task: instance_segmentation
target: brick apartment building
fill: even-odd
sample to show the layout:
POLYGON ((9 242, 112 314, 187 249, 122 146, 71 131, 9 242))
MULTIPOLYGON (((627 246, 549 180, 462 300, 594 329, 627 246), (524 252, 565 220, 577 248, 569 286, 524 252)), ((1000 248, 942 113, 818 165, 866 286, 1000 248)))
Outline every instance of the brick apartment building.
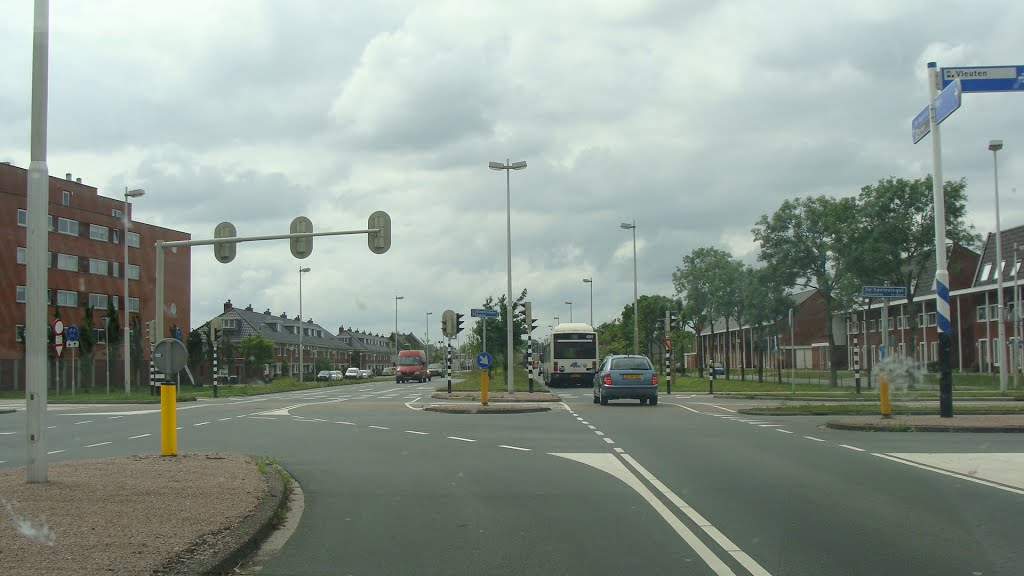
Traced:
MULTIPOLYGON (((94 349, 94 383, 105 384, 107 355, 103 321, 109 301, 117 310, 121 326, 125 326, 124 275, 130 280, 127 307, 130 317, 141 315, 142 323, 155 317, 153 296, 155 292, 155 241, 190 240, 189 234, 132 220, 128 203, 129 230, 125 239, 123 213, 126 206, 122 195, 112 198, 100 195, 96 189, 67 174, 65 178, 49 177, 48 294, 48 319, 52 321, 57 306, 66 325, 82 325, 87 306, 92 304, 94 333, 98 343, 94 349), (128 246, 128 263, 124 262, 124 241, 128 246)), ((27 170, 8 164, 0 164, 0 285, 0 390, 25 389, 24 343, 20 341, 26 317, 26 276, 27 170)), ((185 332, 190 324, 190 250, 186 248, 165 255, 166 299, 164 326, 180 326, 185 332)), ((49 363, 51 390, 59 380, 66 386, 71 380, 71 348, 65 348, 58 377, 53 361, 49 363)), ((123 389, 123 364, 123 360, 109 366, 111 388, 123 389)), ((140 367, 132 364, 132 387, 148 384, 148 365, 140 367)), ((147 364, 149 347, 144 337, 141 348, 147 364)))

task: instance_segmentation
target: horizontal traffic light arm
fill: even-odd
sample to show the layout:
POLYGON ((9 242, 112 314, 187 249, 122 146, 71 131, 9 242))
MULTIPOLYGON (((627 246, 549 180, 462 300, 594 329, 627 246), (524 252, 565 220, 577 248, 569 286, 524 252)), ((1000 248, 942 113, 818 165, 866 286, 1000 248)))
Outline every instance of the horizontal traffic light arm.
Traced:
POLYGON ((161 242, 164 248, 186 247, 208 245, 215 245, 229 243, 248 242, 297 238, 348 235, 367 234, 380 232, 381 228, 373 228, 360 230, 304 233, 285 234, 247 237, 229 237, 198 240, 161 242))

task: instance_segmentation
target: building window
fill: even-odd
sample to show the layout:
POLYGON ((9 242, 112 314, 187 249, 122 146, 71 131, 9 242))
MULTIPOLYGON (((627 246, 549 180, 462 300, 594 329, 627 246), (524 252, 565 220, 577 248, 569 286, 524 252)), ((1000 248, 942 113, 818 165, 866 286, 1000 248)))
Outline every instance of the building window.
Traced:
POLYGON ((73 291, 57 290, 57 305, 68 307, 78 307, 78 293, 73 291))
POLYGON ((140 302, 139 298, 135 297, 128 297, 128 312, 133 312, 138 313, 140 310, 140 302))
POLYGON ((120 277, 120 263, 115 261, 116 262, 111 262, 111 275, 115 277, 120 277))
POLYGON ((23 227, 27 226, 27 211, 24 209, 17 209, 17 225, 23 227))
POLYGON ((18 324, 16 326, 16 332, 15 336, 16 342, 24 342, 24 325, 18 324))
POLYGON ((991 304, 989 307, 988 318, 992 321, 997 321, 1000 317, 998 306, 997 304, 991 304))
POLYGON ((877 331, 877 327, 876 320, 870 320, 869 322, 869 326, 868 328, 869 332, 873 332, 877 331))
POLYGON ((27 256, 27 249, 24 247, 17 247, 16 252, 17 264, 26 264, 27 256))
POLYGON ((140 268, 138 265, 134 265, 128 264, 127 269, 127 277, 132 280, 139 280, 140 274, 140 268))
POLYGON ((94 336, 94 342, 97 344, 106 344, 106 331, 102 328, 93 328, 94 336))
POLYGON ((16 303, 26 303, 26 286, 18 285, 16 289, 16 303))
POLYGON ((930 361, 934 361, 938 360, 938 342, 930 342, 930 354, 931 356, 930 361))
POLYGON ((97 294, 89 293, 89 305, 97 309, 106 309, 108 305, 108 299, 107 295, 101 294, 97 294))
POLYGON ((79 221, 63 218, 58 218, 58 232, 64 234, 75 236, 79 235, 79 221))
POLYGON ((925 317, 924 313, 919 313, 917 316, 917 326, 923 328, 925 325, 925 317))
POLYGON ((238 329, 240 326, 240 322, 238 318, 224 318, 222 321, 222 327, 226 329, 238 329))
POLYGON ((927 326, 936 326, 937 321, 936 323, 937 318, 935 312, 930 312, 927 316, 928 322, 927 326))
POLYGON ((99 225, 94 224, 90 224, 90 238, 94 240, 104 241, 108 241, 109 231, 107 227, 99 225))
POLYGON ((71 198, 71 192, 69 191, 63 191, 62 194, 62 205, 65 206, 70 206, 71 198))
POLYGON ((79 269, 79 263, 78 256, 58 253, 57 262, 57 268, 61 270, 72 271, 77 272, 79 269))
POLYGON ((903 328, 903 316, 897 316, 895 319, 895 327, 898 331, 899 330, 903 328))
POLYGON ((123 211, 119 209, 114 208, 113 210, 112 208, 111 214, 113 217, 118 218, 118 219, 123 218, 123 211))
POLYGON ((120 310, 119 303, 119 299, 117 295, 112 295, 111 298, 111 302, 114 309, 115 310, 120 310))
POLYGON ((111 228, 111 242, 115 244, 119 244, 120 242, 120 233, 119 229, 111 228))
POLYGON ((987 320, 986 306, 978 306, 976 309, 976 319, 979 323, 987 320))
POLYGON ((986 263, 983 268, 979 281, 983 282, 986 281, 990 272, 992 267, 991 263, 986 263))
POLYGON ((130 247, 139 248, 140 246, 140 234, 132 232, 127 232, 127 242, 130 247))
POLYGON ((108 275, 108 261, 93 258, 89 260, 89 272, 93 274, 104 275, 108 275))

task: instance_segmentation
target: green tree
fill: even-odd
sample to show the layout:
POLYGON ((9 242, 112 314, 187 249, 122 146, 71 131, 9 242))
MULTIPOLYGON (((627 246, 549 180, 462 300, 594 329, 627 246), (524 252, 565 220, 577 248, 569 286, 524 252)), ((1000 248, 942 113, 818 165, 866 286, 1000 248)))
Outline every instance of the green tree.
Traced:
MULTIPOLYGON (((661 295, 642 295, 637 298, 638 318, 637 329, 639 333, 639 352, 652 358, 660 356, 660 352, 663 348, 662 343, 664 336, 664 324, 665 312, 675 306, 675 301, 668 297, 661 295)), ((633 319, 633 306, 631 302, 624 307, 621 315, 623 331, 628 332, 628 347, 622 351, 632 353, 633 319)))
MULTIPOLYGON (((764 367, 766 354, 770 352, 779 353, 772 345, 776 338, 782 331, 782 322, 788 321, 788 311, 793 305, 792 297, 787 293, 788 285, 781 282, 772 269, 765 267, 757 269, 750 269, 749 276, 742 286, 741 291, 746 322, 753 328, 754 336, 753 350, 758 356, 758 382, 764 382, 764 367)), ((776 363, 778 379, 781 383, 781 363, 776 363)))
POLYGON ((95 370, 95 349, 96 341, 94 331, 95 327, 93 318, 94 308, 88 304, 85 309, 85 313, 80 331, 79 342, 79 350, 81 354, 81 361, 80 363, 81 375, 80 381, 84 390, 91 390, 94 384, 95 370))
POLYGON ((222 371, 225 373, 230 374, 233 367, 236 356, 237 345, 231 339, 228 335, 226 330, 220 330, 218 336, 217 348, 218 362, 218 371, 222 371))
POLYGON ((262 374, 262 367, 273 359, 273 346, 272 342, 262 336, 254 335, 241 340, 239 347, 249 377, 252 378, 254 370, 259 368, 259 373, 262 374))
POLYGON ((631 323, 628 330, 629 336, 625 336, 627 331, 620 317, 595 327, 598 337, 599 354, 603 355, 617 353, 625 353, 632 350, 632 332, 631 323))
MULTIPOLYGON (((713 307, 724 320, 726 338, 732 338, 731 329, 731 321, 735 319, 740 329, 742 325, 743 304, 740 294, 741 284, 744 280, 744 264, 730 256, 721 265, 714 275, 712 294, 714 299, 713 307)), ((729 380, 732 364, 732 354, 733 346, 731 341, 726 343, 724 356, 725 378, 729 380)))
POLYGON ((710 327, 711 331, 708 342, 714 337, 714 319, 723 312, 719 308, 723 300, 721 271, 730 266, 733 259, 729 253, 714 247, 700 247, 683 257, 683 264, 673 272, 673 283, 678 294, 682 296, 684 304, 684 314, 696 334, 698 349, 698 370, 702 378, 705 365, 713 361, 710 352, 703 349, 703 339, 699 336, 706 327, 710 327))
MULTIPOLYGON (((913 180, 890 177, 862 188, 858 198, 864 222, 857 241, 865 246, 863 257, 857 264, 857 285, 875 285, 886 281, 895 286, 906 287, 908 295, 908 333, 911 340, 910 350, 916 349, 918 334, 917 318, 919 303, 915 302, 915 293, 920 286, 931 286, 934 276, 922 277, 927 272, 933 271, 935 242, 932 179, 931 175, 913 180)), ((980 244, 981 238, 966 220, 967 197, 965 179, 947 181, 944 186, 944 199, 946 234, 947 240, 953 244, 972 247, 980 244)))
MULTIPOLYGON (((207 336, 206 331, 197 328, 189 332, 186 343, 186 348, 188 356, 188 363, 190 368, 194 375, 199 373, 199 369, 205 360, 205 352, 207 336)), ((196 379, 196 386, 203 386, 200 380, 196 379)))
MULTIPOLYGON (((471 333, 474 337, 483 340, 483 327, 486 323, 487 337, 487 350, 495 359, 494 366, 504 366, 504 360, 507 350, 507 316, 506 295, 500 295, 496 302, 493 297, 488 296, 481 307, 490 310, 497 310, 499 318, 488 318, 485 323, 481 318, 472 329, 471 333)), ((524 289, 513 303, 513 352, 521 350, 525 344, 523 337, 526 333, 525 319, 523 317, 523 307, 528 291, 524 289)))
POLYGON ((791 285, 797 285, 814 290, 822 296, 830 362, 830 382, 832 386, 838 386, 836 346, 832 319, 836 312, 849 309, 855 294, 852 290, 851 275, 856 272, 859 259, 867 248, 851 240, 851 232, 860 229, 856 199, 851 197, 839 198, 820 196, 785 201, 772 216, 762 215, 753 229, 754 239, 760 243, 761 251, 759 259, 778 272, 781 278, 791 285))

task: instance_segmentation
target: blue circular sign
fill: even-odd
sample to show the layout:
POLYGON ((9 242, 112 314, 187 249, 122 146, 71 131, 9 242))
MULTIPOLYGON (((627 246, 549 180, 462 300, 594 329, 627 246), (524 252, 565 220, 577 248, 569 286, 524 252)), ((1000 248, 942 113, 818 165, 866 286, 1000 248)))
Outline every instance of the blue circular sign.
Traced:
POLYGON ((65 338, 68 342, 75 341, 79 340, 79 328, 75 325, 69 325, 65 330, 65 338))
POLYGON ((493 359, 490 353, 482 352, 476 356, 476 364, 480 369, 485 369, 491 366, 493 359))

